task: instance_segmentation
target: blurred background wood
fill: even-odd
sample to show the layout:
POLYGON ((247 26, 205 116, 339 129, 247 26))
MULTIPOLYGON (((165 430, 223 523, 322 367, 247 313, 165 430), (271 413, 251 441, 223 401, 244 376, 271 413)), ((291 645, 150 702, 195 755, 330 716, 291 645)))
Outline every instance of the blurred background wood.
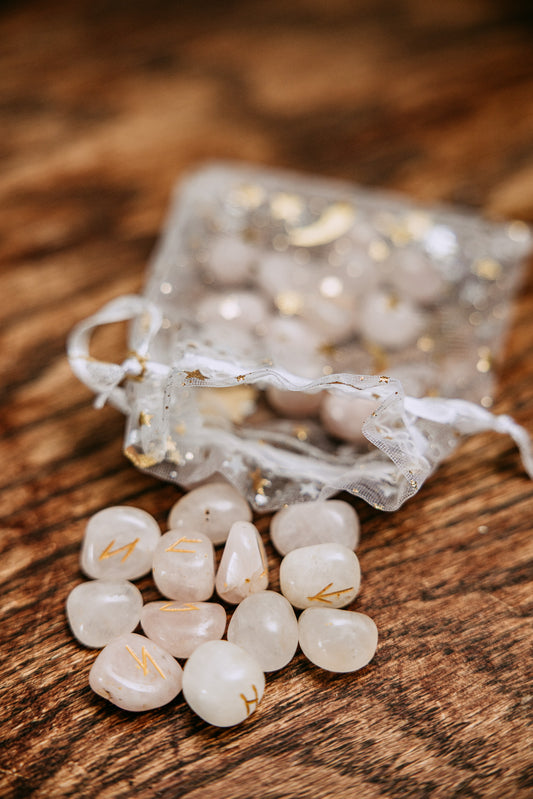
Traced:
MULTIPOLYGON (((263 705, 242 727, 226 730, 210 728, 192 715, 181 698, 167 708, 137 716, 122 712, 90 693, 86 677, 95 654, 75 644, 64 620, 64 598, 81 577, 78 567, 79 544, 87 517, 107 504, 133 504, 152 512, 162 524, 178 490, 138 473, 121 453, 123 418, 110 408, 95 412, 88 391, 72 376, 65 358, 65 337, 74 324, 117 295, 141 290, 145 265, 159 231, 174 180, 207 158, 233 158, 298 169, 399 190, 424 201, 450 201, 533 222, 533 18, 525 4, 501 0, 402 0, 262 0, 243 2, 4 2, 0 14, 0 284, 1 452, 2 730, 1 796, 180 797, 190 799, 381 797, 527 797, 533 793, 533 768, 528 723, 531 712, 531 526, 533 490, 509 441, 492 434, 470 439, 402 510, 388 516, 359 504, 363 527, 360 555, 365 582, 356 607, 376 618, 382 641, 374 663, 355 675, 333 676, 315 669, 300 655, 283 671, 269 677, 263 705)), ((494 406, 533 430, 533 274, 530 268, 509 335, 494 406)), ((110 357, 121 350, 123 330, 113 327, 96 345, 110 357)), ((146 601, 156 597, 149 580, 140 582, 146 601)), ((277 588, 277 558, 268 550, 277 588)))

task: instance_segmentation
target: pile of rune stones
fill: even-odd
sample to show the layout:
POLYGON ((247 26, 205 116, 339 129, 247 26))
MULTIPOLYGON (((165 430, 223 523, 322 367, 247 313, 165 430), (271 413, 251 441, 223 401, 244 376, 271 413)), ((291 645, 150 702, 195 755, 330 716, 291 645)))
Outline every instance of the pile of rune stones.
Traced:
POLYGON ((287 506, 273 516, 270 529, 271 542, 282 557, 280 568, 280 593, 268 589, 268 567, 263 544, 247 502, 229 483, 218 481, 201 485, 179 499, 170 510, 167 532, 162 535, 158 523, 148 512, 129 506, 109 507, 94 514, 87 524, 81 552, 81 569, 91 579, 76 586, 68 596, 66 607, 69 624, 76 639, 89 648, 102 648, 91 668, 88 682, 95 692, 126 711, 143 711, 169 704, 181 691, 189 707, 208 724, 224 727, 239 724, 258 708, 265 688, 265 673, 283 669, 292 659, 298 646, 313 664, 331 672, 354 672, 369 663, 377 647, 377 627, 367 615, 346 609, 360 590, 360 566, 354 551, 359 539, 359 522, 353 506, 341 500, 314 501, 287 506), (131 582, 151 572, 162 600, 144 604, 140 590, 131 582), (216 570, 214 546, 225 545, 216 570), (234 608, 228 625, 226 608, 234 608), (140 622, 144 635, 133 632, 140 622), (210 601, 215 591, 221 601, 210 601))

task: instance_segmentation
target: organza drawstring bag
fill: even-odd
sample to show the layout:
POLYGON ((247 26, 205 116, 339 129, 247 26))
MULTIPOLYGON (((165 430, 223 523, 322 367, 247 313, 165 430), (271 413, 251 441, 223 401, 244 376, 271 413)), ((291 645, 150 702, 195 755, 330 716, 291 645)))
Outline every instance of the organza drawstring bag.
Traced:
POLYGON ((523 222, 491 223, 474 214, 417 206, 396 196, 329 180, 225 163, 206 166, 184 179, 177 189, 166 228, 149 269, 144 295, 118 297, 73 330, 68 343, 69 360, 76 375, 97 394, 97 406, 109 401, 127 415, 124 452, 141 470, 186 487, 219 475, 235 485, 258 511, 271 511, 288 503, 324 498, 345 490, 384 510, 394 510, 416 492, 465 435, 491 430, 511 435, 519 447, 526 470, 533 477, 533 463, 528 436, 510 417, 491 414, 494 368, 521 273, 520 264, 531 249, 531 233, 523 222), (120 364, 103 363, 90 357, 89 340, 96 326, 131 319, 128 357, 120 364))

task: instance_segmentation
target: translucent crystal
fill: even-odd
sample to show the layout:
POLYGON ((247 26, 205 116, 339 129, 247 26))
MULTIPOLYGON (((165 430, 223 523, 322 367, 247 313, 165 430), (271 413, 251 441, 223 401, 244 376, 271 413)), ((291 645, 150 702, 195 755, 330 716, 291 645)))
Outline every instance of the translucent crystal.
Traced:
POLYGON ((175 659, 167 652, 152 641, 140 635, 130 633, 114 640, 103 649, 94 662, 89 675, 89 684, 93 691, 123 709, 136 712, 148 710, 165 705, 177 696, 182 686, 182 669, 175 659))
POLYGON ((346 502, 339 500, 326 500, 301 503, 290 505, 277 512, 272 519, 270 529, 270 537, 279 554, 284 555, 293 550, 302 547, 326 543, 338 543, 352 550, 356 548, 359 538, 359 519, 353 507, 346 502))
POLYGON ((320 415, 324 428, 332 435, 343 440, 359 445, 369 444, 362 432, 362 426, 366 419, 376 409, 378 402, 352 395, 341 394, 337 392, 327 392, 321 407, 320 415))
POLYGON ((237 604, 252 593, 266 589, 268 585, 268 569, 265 552, 261 538, 255 526, 249 522, 234 522, 231 528, 224 549, 216 577, 216 589, 219 596, 229 603, 237 604))
POLYGON ((226 624, 226 613, 223 607, 217 603, 207 602, 172 602, 151 602, 146 604, 142 610, 141 617, 141 625, 147 637, 154 641, 175 657, 180 658, 188 658, 196 648, 207 641, 221 639, 224 633, 226 624))
POLYGON ((168 523, 170 529, 187 532, 193 530, 207 535, 215 545, 223 543, 226 539, 233 523, 237 521, 251 521, 253 515, 247 502, 235 488, 227 482, 220 481, 206 484, 192 490, 176 502, 170 512, 168 523))
POLYGON ((323 607, 339 608, 348 605, 358 593, 360 584, 360 569, 357 557, 353 551, 339 544, 327 543, 294 549, 283 558, 280 568, 280 585, 282 593, 296 608, 323 607))
POLYGON ((241 647, 227 641, 212 641, 201 645, 186 662, 183 675, 183 692, 185 700, 192 710, 206 722, 215 726, 226 727, 241 723, 256 709, 263 696, 265 681, 263 672, 255 659, 241 647))
POLYGON ((80 560, 81 568, 90 578, 124 579, 128 580, 140 578, 150 571, 155 548, 161 536, 159 526, 153 517, 143 510, 128 506, 114 506, 99 511, 88 520, 83 541, 80 560))
POLYGON ((207 600, 213 593, 215 577, 214 550, 211 540, 203 533, 192 531, 186 533, 181 530, 171 530, 163 535, 154 553, 153 564, 153 575, 157 588, 166 597, 183 602, 190 602, 207 600))
POLYGON ((70 592, 66 604, 67 618, 72 631, 78 641, 88 647, 95 648, 103 647, 115 638, 123 634, 132 632, 139 623, 143 602, 141 592, 131 583, 125 580, 111 580, 103 579, 81 583, 70 592))
POLYGON ((281 669, 293 659, 298 643, 298 629, 296 617, 289 601, 280 594, 272 591, 262 591, 245 598, 234 611, 229 624, 227 640, 243 648, 256 659, 263 671, 268 672, 281 669))
POLYGON ((372 619, 362 613, 328 608, 309 608, 301 614, 298 622, 300 647, 308 659, 320 668, 334 672, 350 672, 361 668, 368 664, 375 654, 378 638, 377 628, 372 619))

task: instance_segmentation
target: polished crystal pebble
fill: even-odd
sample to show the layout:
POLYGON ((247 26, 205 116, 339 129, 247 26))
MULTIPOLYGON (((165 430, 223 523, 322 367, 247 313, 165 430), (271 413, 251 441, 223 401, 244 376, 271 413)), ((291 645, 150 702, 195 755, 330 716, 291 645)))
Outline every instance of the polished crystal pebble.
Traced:
POLYGON ((246 281, 254 264, 257 262, 258 254, 253 246, 239 238, 231 236, 218 236, 211 247, 207 266, 210 274, 220 285, 236 285, 246 281))
POLYGON ((395 251, 393 258, 394 262, 394 268, 391 273, 391 280, 399 294, 422 303, 434 303, 443 297, 446 287, 445 279, 437 270, 431 258, 426 254, 414 248, 400 248, 395 251))
POLYGON ((252 521, 252 512, 247 502, 232 485, 226 482, 219 481, 203 485, 192 490, 177 501, 171 509, 168 521, 169 529, 186 531, 195 530, 208 536, 215 545, 223 543, 226 539, 233 523, 237 521, 252 521))
POLYGON ((141 635, 130 633, 113 640, 100 653, 94 662, 89 675, 89 683, 93 691, 123 709, 136 712, 148 710, 165 705, 177 696, 182 686, 182 668, 173 657, 154 642, 141 635))
POLYGON ((78 641, 87 647, 100 648, 121 635, 132 632, 139 622, 143 605, 142 595, 136 586, 125 580, 115 580, 103 579, 85 582, 78 585, 68 595, 66 606, 67 617, 71 630, 78 641))
POLYGON ((294 656, 298 643, 298 630, 297 621, 292 606, 284 596, 274 591, 262 591, 245 598, 234 611, 228 627, 227 640, 243 648, 255 658, 263 671, 268 672, 278 670, 287 665, 294 656))
POLYGON ((338 543, 352 550, 356 548, 359 540, 359 519, 353 507, 346 502, 339 500, 305 502, 287 506, 276 513, 272 519, 270 529, 270 537, 277 551, 282 555, 298 548, 317 544, 330 543, 338 543))
POLYGON ((82 571, 92 578, 124 579, 129 580, 140 578, 151 570, 153 553, 161 536, 158 524, 152 516, 143 510, 128 506, 114 506, 99 511, 90 518, 86 527, 82 546, 80 562, 82 571))
POLYGON ((270 385, 265 392, 269 403, 279 414, 291 418, 302 418, 316 415, 319 411, 321 405, 324 392, 310 393, 299 391, 282 390, 270 385))
POLYGON ((414 343, 422 331, 424 324, 424 319, 422 314, 413 303, 407 299, 383 292, 376 292, 365 299, 361 314, 361 333, 367 340, 387 349, 397 350, 414 343))
POLYGON ((326 392, 320 411, 320 417, 324 428, 327 432, 336 437, 360 446, 369 443, 363 434, 362 427, 365 421, 378 405, 377 401, 361 397, 355 394, 343 394, 336 392, 326 392))
POLYGON ((378 638, 377 628, 373 620, 364 614, 356 612, 326 608, 309 608, 301 614, 298 622, 300 647, 308 659, 320 668, 334 672, 351 672, 361 668, 368 664, 375 654, 378 638))
POLYGON ((171 530, 162 536, 154 553, 153 564, 153 575, 156 586, 165 597, 183 602, 190 602, 207 600, 213 593, 215 577, 214 551, 212 541, 203 533, 193 531, 171 530))
POLYGON ((196 648, 207 641, 221 639, 224 633, 226 624, 226 613, 223 607, 217 603, 207 602, 158 602, 147 603, 142 610, 141 617, 141 625, 146 636, 161 646, 173 656, 179 658, 188 658, 196 648))
POLYGON ((268 325, 268 340, 270 353, 275 366, 284 368, 299 376, 312 379, 322 376, 322 369, 325 363, 321 350, 324 342, 321 337, 311 325, 293 317, 274 317, 268 325))
POLYGON ((187 703, 194 712, 209 724, 222 727, 232 726, 241 723, 256 709, 263 696, 265 684, 264 674, 256 660, 242 648, 230 642, 221 640, 204 643, 194 651, 185 664, 183 676, 183 694, 187 703))
POLYGON ((221 598, 229 603, 236 604, 242 601, 248 595, 266 589, 268 585, 268 568, 263 544, 256 527, 250 522, 243 521, 234 523, 231 528, 225 545, 216 577, 216 591, 221 598))
POLYGON ((360 584, 360 569, 357 557, 353 551, 344 546, 334 543, 325 543, 316 545, 303 547, 291 551, 283 558, 280 568, 280 586, 282 592, 292 605, 298 608, 321 607, 339 608, 348 605, 358 593, 360 584))

